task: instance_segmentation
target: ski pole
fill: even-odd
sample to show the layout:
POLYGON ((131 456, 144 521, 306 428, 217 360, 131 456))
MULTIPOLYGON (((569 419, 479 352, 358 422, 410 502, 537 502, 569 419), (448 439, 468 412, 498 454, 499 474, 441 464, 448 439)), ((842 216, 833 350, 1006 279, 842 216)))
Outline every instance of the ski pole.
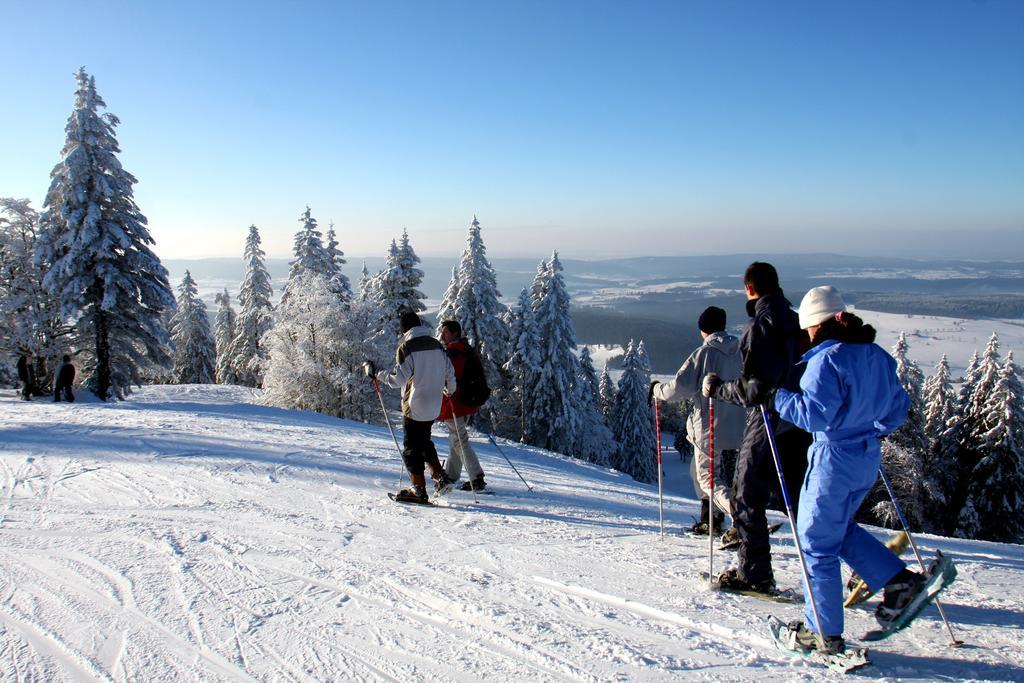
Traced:
POLYGON ((660 536, 664 538, 663 496, 662 448, 661 443, 660 419, 657 399, 655 398, 652 402, 656 441, 656 449, 658 476, 659 510, 660 536))
MULTIPOLYGON (((897 501, 894 490, 888 477, 880 465, 879 472, 892 501, 898 517, 922 570, 927 572, 927 569, 911 533, 905 517, 902 510, 897 501)), ((963 645, 963 641, 956 638, 940 601, 937 596, 933 600, 939 612, 951 639, 951 646, 956 647, 963 645)))
POLYGON ((708 527, 709 531, 709 586, 713 591, 715 587, 714 579, 713 562, 713 554, 715 534, 713 528, 713 524, 715 508, 714 491, 714 473, 715 457, 714 434, 714 399, 709 397, 708 401, 709 413, 709 466, 710 482, 708 495, 709 505, 708 507, 709 513, 708 527))
POLYGON ((491 443, 505 459, 530 491, 532 491, 532 488, 526 480, 522 476, 518 470, 497 443, 493 436, 489 432, 485 432, 488 438, 491 443))
MULTIPOLYGON (((465 445, 458 424, 458 416, 455 415, 454 403, 452 399, 449 395, 445 394, 444 399, 448 401, 449 407, 452 412, 452 418, 457 441, 459 445, 460 455, 460 461, 462 466, 466 466, 466 456, 465 445)), ((471 477, 470 481, 470 488, 474 495, 474 501, 479 502, 475 486, 471 477)), ((466 422, 468 426, 468 417, 466 422)))
POLYGON ((398 443, 397 438, 393 429, 391 423, 387 410, 384 403, 377 378, 374 376, 373 381, 374 387, 379 399, 385 419, 387 425, 400 456, 402 460, 402 465, 398 482, 398 487, 400 490, 404 474, 404 457, 402 457, 402 451, 398 443))
POLYGON ((821 652, 825 650, 824 635, 822 631, 820 615, 815 597, 810 583, 808 570, 806 564, 789 494, 784 477, 781 459, 779 455, 773 431, 767 405, 761 403, 760 409, 765 428, 776 469, 788 518, 792 528, 807 594, 810 598, 817 629, 818 644, 821 652))

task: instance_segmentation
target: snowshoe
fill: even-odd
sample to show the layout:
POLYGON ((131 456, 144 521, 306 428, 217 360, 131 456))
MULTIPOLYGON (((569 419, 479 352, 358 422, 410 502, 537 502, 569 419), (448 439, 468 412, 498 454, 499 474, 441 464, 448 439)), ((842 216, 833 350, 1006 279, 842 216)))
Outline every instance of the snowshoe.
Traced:
POLYGON ((938 594, 956 578, 958 572, 952 561, 937 550, 937 556, 924 575, 913 572, 907 572, 910 576, 890 583, 885 588, 884 598, 876 610, 876 619, 882 628, 865 633, 864 640, 872 641, 881 640, 907 627, 927 605, 933 601, 938 594))
MULTIPOLYGON (((721 541, 720 550, 734 550, 739 548, 741 541, 735 527, 728 530, 722 537, 721 541)), ((782 523, 775 523, 768 526, 768 532, 771 536, 781 529, 782 523)))
POLYGON ((481 492, 485 490, 487 485, 482 475, 471 480, 464 481, 459 487, 459 490, 464 491, 481 492))
POLYGON ((833 671, 844 673, 870 664, 867 648, 846 648, 842 637, 838 636, 825 639, 826 648, 821 650, 816 636, 805 627, 802 622, 797 621, 787 624, 772 615, 768 619, 769 634, 773 642, 779 650, 824 665, 833 671))
POLYGON ((401 503, 406 503, 424 505, 433 505, 428 498, 425 488, 421 487, 413 487, 400 490, 397 494, 388 493, 388 495, 393 501, 401 503))
MULTIPOLYGON (((847 584, 848 594, 843 607, 849 607, 865 601, 872 597, 874 593, 866 583, 855 572, 851 577, 847 584)), ((909 537, 905 531, 899 531, 891 536, 886 542, 885 546, 897 556, 901 555, 907 547, 909 543, 909 537)))
MULTIPOLYGON (((739 577, 737 569, 729 569, 719 575, 715 582, 716 589, 723 592, 728 592, 773 602, 793 604, 798 603, 802 600, 801 596, 792 591, 780 591, 777 587, 773 578, 755 583, 751 583, 739 577)), ((708 576, 707 572, 702 572, 702 578, 706 580, 708 576)))
POLYGON ((444 496, 451 492, 454 486, 454 482, 446 473, 442 471, 439 477, 434 478, 434 490, 435 496, 444 496))

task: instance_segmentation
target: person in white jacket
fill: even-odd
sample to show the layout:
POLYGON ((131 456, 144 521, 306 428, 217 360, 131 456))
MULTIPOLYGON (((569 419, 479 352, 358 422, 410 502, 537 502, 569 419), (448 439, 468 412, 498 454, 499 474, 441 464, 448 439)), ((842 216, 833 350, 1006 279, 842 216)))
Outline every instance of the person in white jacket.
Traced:
POLYGON ((722 476, 722 455, 724 451, 737 450, 741 445, 746 417, 746 408, 723 402, 715 402, 715 473, 714 492, 710 491, 709 400, 701 394, 701 384, 704 376, 711 371, 724 379, 733 379, 739 376, 741 368, 738 339, 726 332, 726 311, 711 305, 701 315, 697 323, 704 342, 684 361, 672 382, 652 383, 651 394, 654 399, 672 402, 692 400, 693 409, 687 420, 687 439, 692 444, 694 456, 691 460, 691 475, 696 495, 702 502, 702 518, 691 528, 691 532, 699 534, 715 533, 720 530, 722 519, 721 513, 732 515, 732 505, 730 495, 722 476), (717 514, 709 521, 709 498, 713 499, 717 514))
POLYGON ((431 438, 431 428, 440 411, 444 392, 453 395, 456 389, 455 371, 441 344, 413 311, 405 311, 400 318, 401 335, 396 353, 396 361, 392 370, 382 370, 376 374, 377 381, 402 391, 403 433, 403 460, 411 478, 412 487, 398 492, 396 499, 403 502, 427 503, 428 499, 425 486, 424 465, 429 466, 435 485, 435 495, 444 495, 450 491, 453 483, 443 469, 431 438))

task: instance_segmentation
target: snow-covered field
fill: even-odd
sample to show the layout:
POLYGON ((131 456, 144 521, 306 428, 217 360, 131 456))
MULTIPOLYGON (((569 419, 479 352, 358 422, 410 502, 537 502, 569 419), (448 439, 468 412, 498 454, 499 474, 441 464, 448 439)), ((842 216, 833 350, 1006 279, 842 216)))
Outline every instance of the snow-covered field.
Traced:
MULTIPOLYGON (((612 472, 506 442, 504 450, 535 488, 529 493, 492 445, 475 438, 494 496, 454 493, 447 508, 415 508, 392 503, 383 495, 397 484, 401 464, 387 429, 252 404, 252 393, 236 387, 148 386, 121 404, 18 402, 12 390, 0 394, 0 675, 6 680, 689 680, 818 680, 829 673, 771 649, 761 628, 765 615, 798 616, 799 608, 707 591, 696 575, 707 566, 706 543, 676 534, 698 510, 676 453, 667 453, 666 536, 658 537, 657 489, 612 472)), ((1023 680, 1024 547, 921 536, 919 542, 929 552, 939 547, 957 562, 961 576, 945 595, 947 611, 966 646, 953 650, 933 608, 909 630, 871 650, 875 664, 861 675, 919 680, 1023 680)), ((798 587, 798 564, 788 526, 773 539, 776 574, 782 587, 798 587)), ((848 611, 847 636, 856 636, 874 625, 869 608, 848 611)))

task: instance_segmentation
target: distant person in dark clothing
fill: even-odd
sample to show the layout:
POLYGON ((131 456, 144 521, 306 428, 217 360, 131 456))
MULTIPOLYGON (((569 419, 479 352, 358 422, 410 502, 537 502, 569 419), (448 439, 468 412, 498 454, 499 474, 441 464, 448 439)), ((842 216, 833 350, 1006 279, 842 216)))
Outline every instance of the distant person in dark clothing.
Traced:
MULTIPOLYGON (((750 322, 740 341, 741 369, 739 378, 727 382, 712 372, 704 377, 703 390, 705 396, 746 407, 756 408, 763 404, 768 405, 790 498, 796 506, 807 463, 806 454, 811 438, 809 434, 780 419, 771 402, 775 389, 786 385, 803 350, 805 336, 800 328, 797 314, 783 294, 775 268, 769 263, 753 262, 744 273, 744 285, 750 322)), ((738 566, 719 575, 719 585, 723 588, 773 592, 775 588, 765 511, 772 493, 779 485, 775 465, 762 415, 759 409, 749 411, 733 481, 733 519, 741 543, 738 553, 738 566)))
POLYGON ((22 384, 21 393, 23 400, 30 401, 35 384, 34 377, 34 370, 31 358, 31 354, 27 352, 23 352, 19 357, 17 364, 17 370, 19 379, 22 384))
POLYGON ((63 357, 63 363, 59 369, 55 383, 54 394, 54 402, 60 402, 62 391, 64 396, 64 400, 73 403, 75 399, 73 393, 72 388, 76 373, 75 367, 71 362, 70 356, 65 354, 63 357))

